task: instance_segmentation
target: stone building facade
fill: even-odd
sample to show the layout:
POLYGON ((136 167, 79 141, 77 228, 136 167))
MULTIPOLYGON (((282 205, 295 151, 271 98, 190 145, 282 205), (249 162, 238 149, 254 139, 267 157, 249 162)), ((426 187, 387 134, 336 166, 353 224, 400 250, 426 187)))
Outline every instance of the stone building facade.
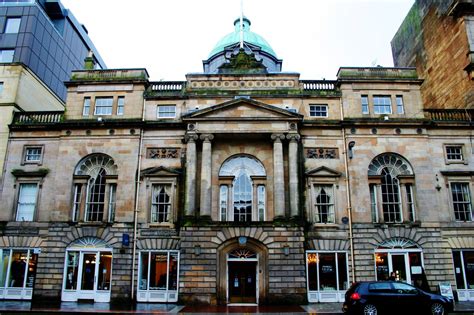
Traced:
POLYGON ((424 81, 421 91, 425 108, 473 108, 474 104, 474 3, 470 0, 448 0, 444 1, 422 0, 417 0, 406 17, 392 41, 392 48, 394 63, 396 67, 416 67, 420 77, 424 81))
POLYGON ((39 113, 16 113, 10 126, 10 147, 6 158, 0 217, 2 223, 0 242, 2 265, 0 276, 2 298, 52 297, 63 301, 128 299, 144 302, 173 302, 223 304, 267 304, 341 301, 351 281, 384 279, 394 270, 399 280, 418 285, 424 276, 434 291, 440 282, 450 282, 461 300, 474 299, 472 264, 474 257, 472 210, 473 167, 471 137, 472 126, 466 111, 424 110, 420 89, 422 82, 413 68, 341 68, 335 81, 300 80, 299 74, 279 72, 281 61, 262 39, 244 32, 244 49, 229 35, 204 64, 205 71, 212 63, 213 73, 188 74, 183 82, 151 82, 145 69, 96 70, 74 71, 68 84, 67 111, 46 115, 39 113), (26 163, 24 152, 31 146, 41 150, 26 163))

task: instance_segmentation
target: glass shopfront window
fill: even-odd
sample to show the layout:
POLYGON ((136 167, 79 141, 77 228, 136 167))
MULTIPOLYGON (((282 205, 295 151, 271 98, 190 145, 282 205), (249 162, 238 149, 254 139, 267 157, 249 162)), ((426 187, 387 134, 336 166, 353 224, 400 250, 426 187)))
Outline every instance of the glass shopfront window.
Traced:
POLYGON ((0 249, 0 299, 31 299, 36 276, 37 256, 38 256, 33 249, 0 249), (9 291, 8 288, 13 288, 20 289, 22 290, 9 291))
POLYGON ((453 260, 455 269, 456 281, 456 285, 457 289, 461 289, 474 290, 474 250, 464 250, 460 251, 453 251, 453 260))
POLYGON ((308 251, 306 255, 307 267, 308 297, 310 302, 336 302, 342 300, 344 293, 348 288, 348 278, 347 255, 345 252, 326 252, 308 251))
POLYGON ((179 251, 177 251, 142 251, 140 254, 140 267, 138 285, 138 294, 137 299, 141 302, 177 302, 178 290, 179 251))

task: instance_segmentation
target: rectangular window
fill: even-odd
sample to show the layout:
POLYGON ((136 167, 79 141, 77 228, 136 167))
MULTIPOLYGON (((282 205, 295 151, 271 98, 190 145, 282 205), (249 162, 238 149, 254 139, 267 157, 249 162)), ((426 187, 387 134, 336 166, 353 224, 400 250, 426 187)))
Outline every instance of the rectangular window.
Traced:
POLYGON ((25 184, 20 184, 19 189, 19 194, 17 208, 16 221, 33 221, 36 204, 38 187, 37 183, 23 183, 25 184))
POLYGON ((406 187, 406 196, 407 208, 409 219, 409 221, 413 222, 416 220, 415 211, 415 207, 413 195, 413 186, 410 184, 406 184, 405 189, 406 187))
POLYGON ((18 33, 20 28, 21 18, 19 17, 14 17, 16 18, 10 17, 12 18, 7 18, 6 20, 4 33, 9 34, 13 34, 18 33))
POLYGON ((117 110, 117 115, 122 115, 124 114, 125 98, 126 97, 120 96, 118 97, 117 110))
POLYGON ((140 258, 139 267, 138 292, 137 299, 141 302, 176 302, 178 298, 178 288, 179 256, 179 251, 142 251, 139 256, 140 258))
POLYGON ((261 185, 258 185, 257 188, 257 197, 258 217, 258 221, 265 221, 265 186, 261 185))
POLYGON ((397 114, 404 114, 404 107, 403 96, 399 95, 397 95, 396 98, 397 110, 397 114))
POLYGON ((472 204, 469 183, 450 183, 451 189, 453 207, 456 221, 472 221, 472 204))
POLYGON ((152 192, 151 215, 151 222, 158 223, 169 222, 169 217, 171 213, 171 185, 162 184, 152 185, 152 192))
POLYGON ((368 96, 366 95, 362 95, 361 97, 362 113, 363 114, 369 114, 369 109, 368 96))
POLYGON ((310 116, 313 117, 328 117, 328 106, 326 105, 310 105, 310 116))
POLYGON ((3 92, 4 90, 4 82, 0 82, 0 96, 3 92))
POLYGON ((73 210, 72 221, 75 222, 79 221, 80 210, 82 194, 82 184, 75 184, 74 187, 74 193, 73 210))
POLYGON ((446 156, 446 160, 450 162, 461 162, 464 160, 463 155, 463 150, 462 145, 447 145, 446 147, 445 145, 446 156))
POLYGON ((314 219, 315 223, 335 223, 334 206, 334 198, 333 185, 314 185, 314 194, 315 198, 314 203, 314 219))
POLYGON ((24 162, 27 163, 40 163, 42 159, 42 147, 36 147, 31 146, 33 147, 25 147, 24 162))
MULTIPOLYGON (((457 250, 453 252, 453 259, 456 281, 456 285, 457 289, 467 289, 471 290, 474 289, 474 272, 473 268, 474 260, 474 250, 457 250)), ((467 298, 466 294, 463 298, 467 298)))
POLYGON ((111 97, 99 97, 95 99, 95 115, 112 115, 113 102, 113 98, 111 97))
POLYGON ((220 206, 220 220, 223 221, 227 221, 228 200, 228 186, 224 185, 223 185, 221 186, 220 187, 220 202, 219 200, 220 206))
POLYGON ((116 190, 116 184, 110 184, 109 187, 109 193, 108 216, 109 214, 108 222, 114 222, 115 218, 115 210, 116 190))
POLYGON ((372 222, 376 223, 377 221, 378 223, 378 215, 377 196, 377 189, 376 185, 372 184, 369 186, 370 192, 371 210, 372 222))
POLYGON ((84 98, 83 107, 83 116, 89 116, 90 112, 90 97, 86 97, 84 98))
POLYGON ((0 51, 0 63, 8 63, 13 61, 14 53, 14 49, 3 49, 1 50, 0 51))
POLYGON ((176 116, 176 106, 174 105, 158 105, 157 108, 157 118, 175 118, 176 116))
MULTIPOLYGON (((28 289, 33 288, 36 275, 37 257, 38 255, 33 252, 33 249, 0 249, 0 256, 1 260, 0 271, 0 287, 5 287, 21 289, 28 289)), ((26 292, 18 291, 18 298, 26 292)))
POLYGON ((374 114, 390 114, 392 113, 391 104, 391 100, 390 96, 374 96, 373 98, 374 114))

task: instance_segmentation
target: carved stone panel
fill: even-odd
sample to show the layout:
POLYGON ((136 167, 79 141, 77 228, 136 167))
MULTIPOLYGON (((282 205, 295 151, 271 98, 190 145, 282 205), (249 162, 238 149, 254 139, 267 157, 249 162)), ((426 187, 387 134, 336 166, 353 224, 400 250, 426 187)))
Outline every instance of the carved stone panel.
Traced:
POLYGON ((176 148, 148 148, 147 150, 146 157, 149 159, 176 159, 180 157, 180 150, 182 149, 176 148))
POLYGON ((309 159, 338 159, 339 157, 338 148, 324 148, 320 147, 318 148, 307 148, 305 151, 305 157, 309 159))

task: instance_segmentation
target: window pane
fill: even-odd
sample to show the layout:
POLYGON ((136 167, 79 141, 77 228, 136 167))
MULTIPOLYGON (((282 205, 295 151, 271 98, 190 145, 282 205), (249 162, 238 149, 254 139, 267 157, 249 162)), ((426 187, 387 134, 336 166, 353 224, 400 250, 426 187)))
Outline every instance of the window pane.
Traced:
POLYGON ((178 276, 178 254, 176 253, 170 253, 169 268, 168 291, 169 290, 177 290, 178 276))
POLYGON ((335 257, 334 253, 319 253, 319 266, 318 270, 319 272, 320 286, 320 290, 337 290, 336 266, 335 261, 335 257))
POLYGON ((73 222, 77 222, 79 219, 80 208, 81 202, 82 188, 82 184, 75 184, 74 189, 74 199, 73 212, 73 216, 72 218, 73 222))
POLYGON ((151 253, 150 271, 149 290, 162 290, 166 289, 167 279, 167 253, 151 253))
POLYGON ((409 217, 409 221, 414 222, 416 218, 415 215, 415 209, 413 197, 413 189, 411 184, 408 184, 404 187, 406 187, 407 207, 409 217))
POLYGON ((348 285, 347 270, 347 265, 346 254, 344 253, 337 253, 338 265, 338 270, 339 286, 338 290, 346 290, 350 287, 348 285))
POLYGON ((5 50, 0 50, 0 62, 5 63, 12 62, 13 60, 14 54, 14 50, 12 49, 3 49, 5 50))
POLYGON ((18 33, 19 31, 21 20, 21 18, 7 18, 6 23, 5 29, 5 33, 18 33))
POLYGON ((29 147, 27 149, 26 147, 25 157, 25 161, 28 162, 37 162, 41 160, 42 147, 29 147))
POLYGON ((226 185, 222 185, 220 188, 220 217, 221 221, 227 221, 227 217, 228 201, 228 188, 226 185))
POLYGON ((265 186, 261 185, 260 184, 257 188, 257 194, 258 202, 257 200, 258 206, 258 220, 260 221, 264 221, 265 219, 265 186))
POLYGON ((8 286, 11 287, 22 287, 25 279, 26 265, 27 260, 28 252, 27 250, 13 250, 12 256, 12 260, 10 270, 10 274, 8 286))
POLYGON ((110 290, 111 265, 112 259, 112 254, 109 252, 101 252, 100 255, 100 261, 98 273, 98 279, 97 290, 110 290))
POLYGON ((91 98, 88 97, 84 98, 83 109, 83 116, 88 116, 90 112, 90 99, 91 98))
POLYGON ((374 96, 373 99, 374 105, 373 103, 374 109, 374 114, 391 114, 391 101, 390 96, 374 96))
POLYGON ((310 105, 310 116, 315 117, 327 117, 328 115, 328 109, 327 105, 310 105))
POLYGON ((20 189, 18 201, 17 213, 16 220, 19 221, 33 221, 35 207, 36 203, 37 189, 37 183, 31 184, 20 184, 20 189))
POLYGON ((391 176, 389 168, 384 168, 381 173, 382 177, 382 183, 381 187, 382 193, 382 205, 383 209, 384 221, 388 223, 401 222, 402 220, 400 208, 400 200, 398 179, 391 176))
POLYGON ((5 287, 6 285, 6 283, 5 283, 7 275, 8 267, 10 259, 10 250, 8 249, 3 249, 0 257, 1 258, 0 267, 0 287, 5 287))
POLYGON ((375 279, 379 281, 388 280, 389 276, 388 257, 387 253, 376 253, 375 256, 377 279, 375 279))
POLYGON ((109 222, 114 222, 115 218, 115 208, 116 190, 116 184, 110 184, 109 187, 109 203, 108 207, 109 215, 109 222))
POLYGON ((371 209, 372 222, 378 222, 378 216, 377 197, 377 189, 376 185, 371 184, 369 187, 370 191, 371 209))
POLYGON ((89 193, 88 200, 86 217, 86 221, 101 221, 103 220, 105 196, 106 185, 105 176, 106 174, 105 169, 101 169, 98 174, 96 178, 89 180, 89 193))
POLYGON ((93 290, 94 288, 95 271, 96 265, 96 254, 85 254, 83 255, 82 266, 81 289, 84 290, 93 290))
POLYGON ((317 281, 317 276, 318 278, 317 271, 317 262, 318 258, 316 253, 308 253, 307 256, 307 262, 308 278, 308 282, 309 290, 312 291, 316 291, 318 290, 317 281))
POLYGON ((397 114, 404 114, 404 106, 403 97, 401 96, 396 96, 397 108, 397 114))
POLYGON ((29 258, 28 263, 27 278, 26 287, 29 288, 33 288, 35 281, 36 274, 37 260, 38 255, 34 254, 32 250, 29 250, 29 258))
POLYGON ((124 113, 125 98, 123 97, 118 97, 117 110, 117 115, 123 115, 124 113))
POLYGON ((250 222, 252 219, 252 184, 248 175, 242 172, 237 178, 234 182, 234 192, 233 197, 234 205, 233 203, 234 211, 234 221, 243 222, 250 222))
POLYGON ((174 105, 161 105, 157 106, 157 117, 160 118, 174 118, 176 115, 176 106, 174 105))
POLYGON ((369 114, 369 113, 368 96, 366 95, 362 95, 361 97, 362 113, 363 114, 369 114))
POLYGON ((472 209, 470 193, 469 184, 467 183, 451 183, 451 189, 452 197, 455 219, 459 221, 470 221, 472 218, 471 214, 472 209))
POLYGON ((446 146, 446 156, 447 160, 452 161, 463 161, 462 146, 446 146))
POLYGON ((151 222, 161 223, 164 222, 169 222, 169 217, 171 209, 171 195, 170 191, 171 189, 171 185, 152 185, 152 201, 151 218, 151 222))
POLYGON ((78 267, 79 263, 79 252, 73 251, 69 251, 67 254, 66 272, 65 287, 66 290, 76 290, 77 288, 78 267))
POLYGON ((462 254, 463 254, 464 266, 465 275, 466 279, 467 289, 474 289, 474 252, 470 251, 463 251, 462 254))
POLYGON ((461 258, 461 252, 459 251, 453 251, 453 259, 456 282, 456 285, 457 289, 465 289, 464 274, 464 269, 462 265, 461 258))
POLYGON ((315 185, 315 207, 314 205, 315 213, 315 222, 320 223, 334 223, 334 206, 333 189, 333 185, 315 185))
POLYGON ((140 256, 141 272, 139 276, 139 289, 142 290, 147 290, 148 278, 148 261, 149 253, 147 252, 141 252, 140 256))
POLYGON ((95 99, 95 115, 112 115, 113 99, 112 97, 101 97, 95 99))

